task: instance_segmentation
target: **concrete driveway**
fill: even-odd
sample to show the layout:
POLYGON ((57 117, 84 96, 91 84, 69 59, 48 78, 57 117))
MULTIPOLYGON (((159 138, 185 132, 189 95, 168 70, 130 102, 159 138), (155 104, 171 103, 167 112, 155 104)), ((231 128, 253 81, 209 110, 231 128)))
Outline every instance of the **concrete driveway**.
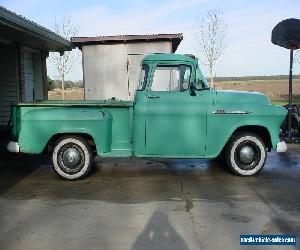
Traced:
MULTIPOLYGON (((214 161, 200 160, 167 160, 129 159, 96 159, 94 172, 84 180, 73 182, 63 181, 55 175, 51 168, 50 161, 43 157, 1 156, 0 177, 0 249, 131 249, 135 250, 152 249, 262 249, 260 248, 239 246, 239 234, 271 234, 276 233, 300 235, 300 147, 292 146, 286 154, 271 153, 264 169, 258 176, 245 178, 235 176, 219 166, 214 161)), ((286 247, 278 248, 272 247, 272 249, 290 249, 286 247)))

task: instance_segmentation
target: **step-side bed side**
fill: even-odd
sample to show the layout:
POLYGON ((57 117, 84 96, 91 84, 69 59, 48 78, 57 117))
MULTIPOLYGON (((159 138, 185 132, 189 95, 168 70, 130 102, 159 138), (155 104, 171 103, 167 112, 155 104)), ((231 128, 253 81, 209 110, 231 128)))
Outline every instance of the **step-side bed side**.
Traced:
POLYGON ((17 142, 20 152, 35 154, 41 153, 45 148, 50 140, 54 137, 56 138, 65 134, 80 134, 90 136, 94 141, 96 146, 97 154, 102 157, 119 156, 132 156, 132 130, 133 108, 133 103, 124 101, 67 101, 63 102, 53 101, 47 101, 36 103, 20 103, 12 107, 12 134, 13 140, 17 142))

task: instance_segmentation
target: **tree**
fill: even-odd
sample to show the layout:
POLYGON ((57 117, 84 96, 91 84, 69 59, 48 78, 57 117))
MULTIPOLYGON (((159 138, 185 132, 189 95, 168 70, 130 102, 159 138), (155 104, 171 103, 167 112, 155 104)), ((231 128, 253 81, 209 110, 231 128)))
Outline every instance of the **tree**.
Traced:
POLYGON ((47 75, 48 87, 48 91, 50 91, 54 89, 55 87, 54 81, 48 76, 47 75))
POLYGON ((208 66, 210 77, 210 84, 213 88, 213 79, 214 67, 219 59, 222 55, 224 51, 226 46, 227 28, 227 23, 223 16, 223 11, 218 8, 214 9, 210 9, 200 17, 200 18, 196 20, 196 30, 195 28, 196 37, 201 53, 205 59, 204 63, 208 66))
MULTIPOLYGON (((61 80, 62 98, 64 101, 65 75, 71 72, 74 66, 79 60, 79 55, 77 51, 71 50, 73 51, 67 51, 59 53, 57 52, 50 53, 49 60, 50 63, 52 63, 58 74, 61 80)), ((68 40, 70 40, 70 39, 78 34, 78 26, 74 25, 68 17, 64 17, 59 23, 56 19, 55 22, 54 27, 54 31, 59 35, 68 40)))

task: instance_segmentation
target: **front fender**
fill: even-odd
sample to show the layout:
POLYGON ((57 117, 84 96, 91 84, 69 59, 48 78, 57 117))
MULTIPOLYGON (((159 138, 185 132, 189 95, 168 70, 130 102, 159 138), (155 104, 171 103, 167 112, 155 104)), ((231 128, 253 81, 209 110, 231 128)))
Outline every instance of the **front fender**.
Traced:
POLYGON ((272 148, 276 148, 276 145, 279 141, 280 126, 286 114, 286 111, 280 107, 278 107, 271 105, 257 105, 257 109, 253 109, 247 114, 218 114, 211 112, 208 116, 208 126, 206 151, 206 155, 210 158, 218 156, 234 132, 238 129, 242 127, 249 126, 257 126, 265 128, 269 133, 271 140, 272 148))
POLYGON ((21 124, 19 137, 20 151, 26 153, 37 154, 41 153, 49 141, 54 135, 61 134, 68 134, 72 133, 81 134, 89 134, 94 140, 97 148, 97 152, 108 152, 111 150, 112 130, 112 116, 110 112, 102 110, 98 108, 71 108, 66 108, 36 109, 26 112, 21 119, 21 124))

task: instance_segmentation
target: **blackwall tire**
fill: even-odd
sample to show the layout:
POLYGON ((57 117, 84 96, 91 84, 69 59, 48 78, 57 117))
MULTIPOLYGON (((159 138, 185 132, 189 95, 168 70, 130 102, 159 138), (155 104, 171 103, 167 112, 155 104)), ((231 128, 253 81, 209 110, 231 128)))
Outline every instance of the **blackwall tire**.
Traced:
POLYGON ((217 165, 223 168, 225 164, 226 168, 227 166, 226 158, 225 156, 225 152, 222 151, 214 160, 217 165))
POLYGON ((85 139, 79 136, 66 136, 68 137, 63 137, 56 143, 52 154, 53 168, 56 173, 63 178, 69 180, 76 180, 84 178, 90 171, 92 166, 93 156, 92 151, 90 147, 85 140, 85 139))
POLYGON ((240 133, 233 137, 229 143, 226 152, 226 160, 227 164, 232 172, 237 175, 242 176, 251 176, 256 174, 261 171, 264 166, 266 159, 267 155, 267 151, 264 143, 262 139, 258 136, 252 133, 240 133))

